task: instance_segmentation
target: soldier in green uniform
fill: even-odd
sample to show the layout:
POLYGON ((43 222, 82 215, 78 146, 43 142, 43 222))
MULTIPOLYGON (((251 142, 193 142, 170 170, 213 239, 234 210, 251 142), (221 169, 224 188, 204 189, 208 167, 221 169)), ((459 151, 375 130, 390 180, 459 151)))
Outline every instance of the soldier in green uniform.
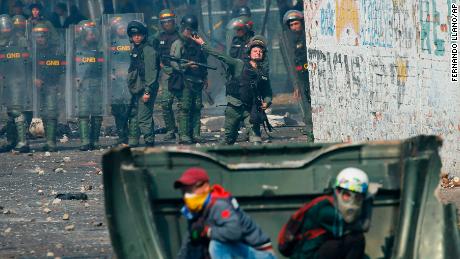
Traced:
POLYGON ((108 71, 109 75, 110 98, 111 112, 114 117, 118 138, 117 145, 128 145, 128 113, 131 96, 127 87, 126 86, 127 71, 129 66, 131 44, 126 33, 127 25, 126 16, 119 16, 110 18, 109 25, 108 47, 109 47, 107 60, 109 69, 108 71))
POLYGON ((134 46, 131 52, 131 62, 128 71, 128 87, 132 96, 130 105, 129 118, 129 146, 135 146, 139 144, 139 135, 143 134, 146 146, 153 146, 155 142, 153 115, 153 106, 158 89, 158 82, 160 66, 159 56, 157 52, 147 41, 148 31, 146 25, 140 21, 134 20, 129 23, 127 29, 127 33, 134 46))
POLYGON ((171 47, 171 56, 193 61, 183 64, 171 61, 171 65, 174 71, 175 76, 183 77, 183 85, 172 91, 174 95, 178 100, 178 131, 180 144, 189 144, 200 141, 200 129, 201 125, 200 121, 202 105, 202 90, 207 81, 207 72, 206 68, 198 66, 192 62, 203 63, 207 63, 207 57, 198 44, 193 41, 191 36, 198 30, 198 20, 196 16, 192 15, 184 15, 181 21, 181 31, 180 38, 175 41, 171 47))
POLYGON ((261 143, 261 135, 260 126, 267 123, 264 117, 264 111, 271 105, 272 97, 272 90, 270 84, 269 76, 263 66, 263 62, 266 57, 265 51, 266 47, 265 39, 261 36, 257 35, 252 38, 248 44, 248 53, 249 59, 244 60, 232 58, 227 55, 218 52, 210 47, 199 37, 194 37, 195 42, 201 45, 204 51, 222 61, 227 65, 227 80, 226 89, 227 107, 225 111, 225 121, 224 125, 225 131, 225 135, 224 144, 234 144, 238 135, 238 130, 242 121, 247 129, 249 129, 249 141, 256 144, 261 143))
POLYGON ((34 96, 38 96, 34 100, 34 110, 42 119, 44 124, 46 139, 46 143, 42 150, 55 152, 57 150, 56 141, 56 135, 58 112, 57 101, 58 93, 62 91, 60 88, 60 77, 64 74, 65 68, 65 57, 61 50, 60 46, 58 46, 51 41, 50 29, 47 24, 37 23, 32 30, 33 60, 33 74, 34 96))
MULTIPOLYGON (((177 130, 173 108, 174 96, 168 88, 168 83, 169 77, 172 72, 172 68, 170 66, 170 61, 162 56, 160 66, 161 66, 160 81, 160 97, 159 101, 162 109, 162 114, 167 132, 164 138, 165 141, 176 139, 175 133, 177 130)), ((176 17, 174 13, 168 9, 160 11, 159 20, 163 31, 159 35, 157 40, 158 44, 158 51, 161 56, 170 54, 171 44, 179 38, 179 34, 177 30, 175 21, 176 17)))
POLYGON ((6 127, 7 139, 7 143, 0 147, 1 152, 9 151, 13 149, 19 152, 29 152, 29 147, 26 136, 27 129, 27 125, 24 112, 31 109, 30 89, 28 89, 27 75, 30 75, 30 55, 25 36, 25 32, 21 35, 16 34, 13 29, 13 23, 8 15, 0 15, 0 68, 2 76, 2 102, 7 108, 8 119, 6 127))
POLYGON ((68 41, 73 43, 73 48, 68 47, 68 52, 72 61, 71 64, 72 81, 69 85, 72 97, 71 100, 74 115, 78 117, 79 121, 80 140, 81 140, 80 150, 85 151, 99 148, 99 139, 102 121, 103 111, 103 101, 102 64, 103 60, 100 48, 100 35, 96 23, 88 20, 83 20, 75 28, 75 36, 68 41))
POLYGON ((305 130, 309 143, 314 141, 312 117, 311 100, 310 94, 309 79, 307 57, 307 50, 304 26, 304 20, 303 13, 297 10, 288 10, 283 17, 283 22, 289 29, 292 33, 293 39, 291 46, 294 51, 294 63, 297 77, 300 84, 298 89, 296 89, 297 93, 301 98, 301 106, 304 117, 304 121, 306 126, 305 130))
POLYGON ((231 42, 228 53, 232 58, 247 59, 247 45, 249 41, 256 33, 252 30, 253 22, 247 17, 243 16, 243 17, 234 18, 228 24, 227 28, 229 32, 233 31, 234 35, 231 42))

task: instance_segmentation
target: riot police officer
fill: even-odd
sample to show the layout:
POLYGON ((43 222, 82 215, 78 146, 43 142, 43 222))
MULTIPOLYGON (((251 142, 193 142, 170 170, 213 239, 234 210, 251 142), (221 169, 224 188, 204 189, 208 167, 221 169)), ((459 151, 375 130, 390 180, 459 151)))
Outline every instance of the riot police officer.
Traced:
POLYGON ((110 73, 109 77, 110 91, 110 98, 111 112, 114 117, 118 138, 117 144, 122 145, 128 145, 128 113, 131 96, 126 85, 126 81, 128 72, 130 56, 129 55, 131 47, 126 31, 128 22, 125 20, 128 18, 122 15, 116 17, 112 17, 109 22, 109 28, 110 32, 109 39, 109 50, 107 60, 109 68, 108 73, 110 73))
POLYGON ((2 102, 7 108, 8 119, 6 127, 7 139, 8 144, 1 146, 0 151, 4 152, 13 149, 19 152, 29 152, 29 147, 26 136, 27 126, 24 112, 31 109, 31 93, 30 84, 28 84, 27 75, 30 75, 30 56, 27 44, 24 30, 22 34, 17 34, 14 30, 12 21, 8 15, 0 15, 0 55, 0 65, 2 77, 2 102))
POLYGON ((57 151, 56 140, 56 136, 58 112, 57 101, 58 97, 58 93, 63 92, 60 88, 61 78, 65 70, 65 57, 60 47, 51 40, 51 33, 48 23, 37 23, 32 30, 33 58, 33 87, 35 94, 38 98, 34 102, 34 110, 42 119, 44 124, 46 139, 46 143, 42 150, 47 151, 57 151))
POLYGON ((157 52, 147 41, 148 31, 146 25, 140 21, 134 20, 129 23, 127 29, 127 33, 134 46, 130 54, 131 58, 131 62, 128 71, 128 87, 132 96, 130 105, 129 118, 129 146, 135 146, 139 144, 139 134, 143 134, 146 146, 153 146, 155 142, 153 115, 153 104, 155 100, 158 89, 158 81, 160 66, 159 56, 157 52))
POLYGON ((255 34, 252 28, 253 23, 249 18, 245 17, 239 17, 231 20, 227 28, 229 30, 235 32, 231 42, 229 50, 229 55, 234 58, 242 59, 247 58, 247 45, 249 41, 255 34))
POLYGON ((99 139, 102 121, 104 106, 103 101, 102 68, 102 52, 100 49, 100 34, 96 22, 85 20, 79 23, 75 28, 75 36, 73 40, 75 43, 72 50, 69 47, 68 51, 73 59, 74 66, 72 67, 73 83, 71 91, 73 96, 72 100, 75 105, 72 105, 75 110, 74 115, 78 117, 79 121, 80 141, 81 141, 80 150, 85 151, 99 148, 99 139))
MULTIPOLYGON (((173 94, 178 100, 178 125, 179 143, 184 144, 189 144, 200 141, 200 129, 201 125, 200 121, 202 105, 202 90, 207 81, 207 72, 206 68, 197 65, 192 62, 207 63, 207 57, 199 45, 192 40, 192 35, 196 35, 198 28, 198 21, 196 15, 184 15, 181 21, 181 31, 180 38, 175 41, 171 47, 171 56, 192 61, 188 63, 179 63, 171 61, 171 65, 174 71, 172 77, 179 77, 178 82, 182 81, 184 85, 179 85, 176 89, 172 90, 173 94)), ((175 81, 170 78, 170 82, 175 81)))
POLYGON ((170 66, 170 60, 163 57, 165 55, 169 55, 170 53, 172 43, 179 38, 179 34, 177 30, 175 21, 176 17, 172 11, 168 9, 163 9, 159 15, 159 19, 162 30, 158 37, 158 50, 160 55, 162 56, 160 66, 161 66, 160 81, 160 97, 159 101, 162 109, 162 114, 167 132, 164 138, 165 141, 176 139, 175 133, 177 130, 173 108, 174 96, 168 88, 168 83, 169 77, 172 72, 172 68, 170 66))
POLYGON ((314 141, 312 117, 311 104, 307 57, 307 50, 304 26, 304 18, 302 12, 295 10, 288 10, 283 17, 283 22, 289 29, 292 33, 293 38, 292 47, 294 50, 294 62, 296 73, 295 73, 300 83, 299 89, 296 89, 301 98, 301 104, 304 117, 304 121, 306 125, 305 133, 308 139, 307 141, 312 142, 314 141))
POLYGON ((261 143, 261 136, 260 125, 270 127, 264 111, 271 105, 272 97, 272 91, 269 78, 268 71, 264 68, 263 63, 266 58, 266 41, 262 36, 257 35, 252 38, 248 44, 248 50, 247 54, 249 58, 243 60, 229 57, 228 55, 222 54, 208 46, 200 37, 194 37, 195 42, 201 45, 204 51, 222 61, 227 65, 227 72, 228 80, 226 84, 226 92, 227 106, 225 112, 225 124, 224 122, 225 133, 224 144, 232 144, 236 141, 241 121, 249 131, 249 138, 250 142, 257 144, 261 143))

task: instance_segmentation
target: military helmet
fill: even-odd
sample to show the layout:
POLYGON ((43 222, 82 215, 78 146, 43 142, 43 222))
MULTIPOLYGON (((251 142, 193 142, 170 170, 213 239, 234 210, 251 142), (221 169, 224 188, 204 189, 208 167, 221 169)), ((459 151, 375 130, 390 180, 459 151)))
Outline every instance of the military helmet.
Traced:
POLYGON ((35 8, 41 11, 43 8, 43 6, 39 3, 33 3, 29 5, 29 10, 31 10, 35 8))
POLYGON ((187 14, 182 17, 181 24, 182 29, 189 29, 194 31, 198 30, 198 20, 196 16, 192 14, 187 14))
POLYGON ((163 9, 159 14, 159 19, 160 23, 163 22, 171 21, 175 21, 176 17, 176 15, 169 9, 163 9))
POLYGON ((125 20, 121 17, 120 16, 116 16, 116 17, 111 18, 110 22, 110 26, 112 33, 116 34, 119 29, 123 29, 125 32, 127 25, 127 24, 125 20))
POLYGON ((257 47, 259 47, 263 49, 265 53, 266 49, 267 43, 267 41, 265 37, 261 35, 254 35, 249 41, 247 45, 248 47, 248 52, 250 52, 252 48, 257 47))
POLYGON ((247 6, 242 6, 237 9, 236 9, 234 14, 232 15, 235 17, 239 17, 244 16, 251 17, 251 11, 249 7, 247 6))
POLYGON ((49 28, 46 23, 40 22, 39 21, 32 29, 32 36, 37 37, 47 37, 49 34, 50 29, 49 28))
POLYGON ((247 17, 238 17, 230 20, 229 24, 227 25, 227 29, 230 30, 238 30, 242 29, 244 30, 248 30, 252 29, 253 22, 247 17))
POLYGON ((127 33, 129 37, 131 37, 136 34, 140 34, 144 36, 145 37, 147 37, 148 33, 147 26, 142 22, 138 20, 134 20, 130 22, 129 21, 127 28, 127 33))
POLYGON ((21 28, 21 29, 26 27, 27 20, 26 19, 23 15, 16 15, 12 17, 13 26, 16 28, 21 28))
POLYGON ((2 15, 0 15, 0 32, 3 33, 8 33, 12 31, 13 25, 11 18, 8 15, 4 14, 2 15))
POLYGON ((96 22, 88 20, 83 20, 76 25, 75 29, 77 37, 79 37, 83 38, 90 32, 94 33, 96 35, 98 34, 98 30, 97 27, 96 22))
POLYGON ((291 21, 296 21, 296 20, 300 21, 304 20, 304 18, 303 13, 297 10, 290 10, 286 12, 283 17, 283 23, 287 25, 288 26, 291 21))

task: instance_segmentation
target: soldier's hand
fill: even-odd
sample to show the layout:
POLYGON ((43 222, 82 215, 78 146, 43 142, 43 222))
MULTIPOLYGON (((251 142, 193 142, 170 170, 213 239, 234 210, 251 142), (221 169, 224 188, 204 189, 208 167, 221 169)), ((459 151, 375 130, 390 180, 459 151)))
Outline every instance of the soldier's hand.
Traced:
POLYGON ((300 93, 299 89, 294 89, 293 93, 293 97, 295 100, 299 100, 300 98, 300 93))
POLYGON ((190 38, 197 43, 197 44, 202 45, 206 42, 198 35, 195 35, 190 38))
POLYGON ((41 88, 43 84, 43 81, 39 79, 35 79, 34 82, 34 84, 37 88, 41 88))
POLYGON ((262 102, 262 107, 261 105, 262 110, 266 110, 268 108, 268 104, 264 102, 262 102))
POLYGON ((189 62, 184 65, 187 67, 189 67, 193 69, 199 68, 198 67, 195 62, 189 62))
POLYGON ((148 93, 144 93, 143 97, 141 98, 143 98, 143 102, 145 103, 149 101, 150 97, 150 94, 148 93))

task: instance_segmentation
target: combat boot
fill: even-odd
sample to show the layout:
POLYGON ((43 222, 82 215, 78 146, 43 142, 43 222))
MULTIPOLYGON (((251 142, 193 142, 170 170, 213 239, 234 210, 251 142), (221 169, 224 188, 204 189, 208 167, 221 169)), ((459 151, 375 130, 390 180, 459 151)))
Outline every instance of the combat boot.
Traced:
POLYGON ((0 146, 0 152, 8 152, 12 150, 16 145, 18 140, 17 137, 16 128, 14 120, 12 117, 9 117, 7 123, 8 124, 4 127, 6 132, 7 141, 0 146))
POLYGON ((90 141, 90 145, 92 149, 100 149, 101 147, 99 143, 100 133, 102 122, 102 117, 100 116, 92 116, 91 119, 91 128, 90 141))
POLYGON ((22 153, 28 153, 30 150, 29 145, 27 139, 27 128, 24 115, 21 114, 21 115, 15 118, 15 123, 17 132, 18 142, 14 149, 16 151, 22 153))
POLYGON ((90 131, 89 118, 85 118, 87 117, 83 118, 79 118, 79 124, 80 140, 81 144, 79 149, 82 151, 86 151, 91 150, 90 139, 90 131))
POLYGON ((57 151, 56 138, 57 120, 55 119, 52 119, 44 121, 45 132, 46 138, 46 143, 44 147, 43 146, 43 151, 55 152, 57 151))
POLYGON ((162 140, 165 141, 169 141, 176 140, 176 136, 174 132, 175 131, 168 131, 165 135, 162 140))

